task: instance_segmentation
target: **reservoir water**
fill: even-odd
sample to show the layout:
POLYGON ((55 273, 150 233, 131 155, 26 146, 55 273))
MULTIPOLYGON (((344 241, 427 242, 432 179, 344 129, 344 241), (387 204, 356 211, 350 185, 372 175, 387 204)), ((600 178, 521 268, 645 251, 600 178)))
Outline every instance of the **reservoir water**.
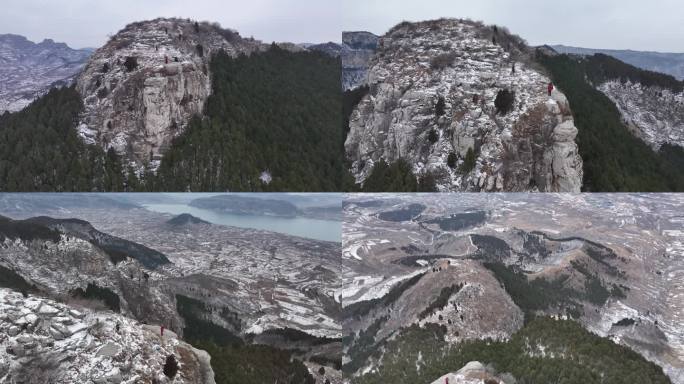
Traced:
POLYGON ((187 213, 206 221, 215 224, 246 228, 250 228, 264 230, 313 239, 337 242, 341 242, 341 237, 342 225, 341 221, 331 221, 299 217, 293 218, 286 218, 256 215, 238 215, 216 212, 216 211, 193 207, 185 204, 142 204, 145 208, 152 211, 176 215, 184 213, 187 213))

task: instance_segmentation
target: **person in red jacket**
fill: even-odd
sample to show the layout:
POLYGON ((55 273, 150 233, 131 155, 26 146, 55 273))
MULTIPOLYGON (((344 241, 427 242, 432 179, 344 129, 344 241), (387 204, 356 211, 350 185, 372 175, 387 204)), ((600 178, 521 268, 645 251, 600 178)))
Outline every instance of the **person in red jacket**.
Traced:
POLYGON ((160 327, 160 332, 162 337, 163 337, 164 331, 164 327, 162 324, 160 327))
POLYGON ((554 88, 554 86, 552 82, 549 82, 548 85, 548 94, 550 97, 554 88))

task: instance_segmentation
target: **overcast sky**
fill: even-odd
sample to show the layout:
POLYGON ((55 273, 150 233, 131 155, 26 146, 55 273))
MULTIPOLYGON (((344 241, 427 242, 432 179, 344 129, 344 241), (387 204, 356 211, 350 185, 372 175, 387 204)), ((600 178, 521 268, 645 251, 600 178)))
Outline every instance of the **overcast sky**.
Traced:
POLYGON ((24 35, 35 41, 51 38, 74 47, 98 47, 107 40, 107 35, 115 33, 128 23, 162 16, 169 17, 174 16, 220 22, 223 26, 236 29, 244 36, 251 36, 266 41, 316 42, 339 41, 341 30, 368 30, 380 35, 402 20, 415 21, 443 17, 465 17, 506 26, 532 44, 562 44, 593 48, 606 48, 684 52, 684 2, 679 0, 329 0, 3 0, 0 15, 0 33, 14 33, 24 35))
POLYGON ((445 17, 470 18, 492 24, 507 26, 512 32, 524 38, 531 44, 561 44, 592 48, 604 48, 684 52, 684 1, 680 0, 390 0, 342 0, 342 25, 345 30, 366 30, 379 34, 385 33, 388 29, 402 20, 415 21, 445 17))
POLYGON ((0 15, 0 33, 11 33, 23 35, 36 42, 48 37, 76 48, 100 46, 106 42, 108 34, 113 34, 131 22, 162 17, 178 17, 220 22, 222 26, 238 30, 242 36, 252 36, 263 41, 316 42, 341 41, 341 0, 105 0, 2 0, 0 15))

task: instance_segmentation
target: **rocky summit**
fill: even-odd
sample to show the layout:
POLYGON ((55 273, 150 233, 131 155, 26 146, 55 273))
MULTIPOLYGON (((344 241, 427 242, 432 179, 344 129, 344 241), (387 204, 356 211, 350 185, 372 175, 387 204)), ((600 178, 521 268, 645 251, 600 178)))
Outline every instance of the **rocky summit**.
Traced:
POLYGON ((582 162, 575 139, 577 134, 569 104, 565 96, 556 88, 548 95, 549 78, 534 61, 524 41, 503 29, 465 20, 443 19, 416 23, 402 22, 379 39, 377 51, 371 59, 366 77, 370 90, 352 112, 345 147, 357 183, 363 183, 379 161, 393 162, 401 158, 411 165, 416 176, 430 174, 435 177, 437 189, 441 191, 518 191, 579 192, 582 185, 582 162), (473 154, 470 165, 464 164, 470 150, 473 154), (507 92, 509 101, 503 103, 507 92))
POLYGON ((88 49, 73 49, 62 43, 57 43, 50 39, 46 39, 39 43, 35 43, 22 36, 10 34, 0 34, 0 89, 0 114, 6 111, 12 112, 20 110, 29 104, 36 98, 43 94, 53 86, 67 85, 71 83, 74 77, 81 71, 92 51, 88 49))
POLYGON ((20 294, 0 287, 0 381, 16 383, 83 383, 87 382, 101 384, 138 383, 143 382, 209 384, 215 383, 209 355, 178 339, 173 332, 165 331, 162 337, 159 326, 147 325, 111 312, 100 312, 61 303, 37 296, 20 294), (165 363, 172 354, 180 367, 174 378, 165 377, 164 370, 165 363))
POLYGON ((78 78, 77 89, 84 98, 84 108, 78 129, 85 142, 98 144, 107 149, 112 148, 138 167, 149 163, 155 168, 165 148, 169 146, 172 138, 180 134, 192 115, 201 113, 205 102, 211 91, 209 64, 211 54, 223 50, 230 55, 248 54, 266 48, 264 44, 256 40, 243 38, 236 32, 205 22, 198 23, 187 19, 157 19, 130 24, 116 34, 102 47, 95 52, 78 78))

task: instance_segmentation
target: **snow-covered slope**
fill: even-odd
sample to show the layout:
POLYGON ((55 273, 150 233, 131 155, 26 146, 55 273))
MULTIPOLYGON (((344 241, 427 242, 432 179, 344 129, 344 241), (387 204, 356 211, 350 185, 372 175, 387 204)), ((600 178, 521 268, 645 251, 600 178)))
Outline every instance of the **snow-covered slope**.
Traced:
POLYGON ((577 130, 574 125, 568 101, 557 89, 549 96, 546 91, 549 79, 529 57, 524 42, 500 29, 464 20, 443 19, 433 21, 399 24, 379 40, 378 49, 371 61, 366 80, 370 87, 370 93, 362 99, 350 117, 350 129, 345 145, 347 156, 352 163, 351 173, 362 183, 378 161, 393 162, 400 158, 408 161, 417 175, 429 172, 436 176, 438 189, 444 191, 562 191, 579 192, 582 181, 582 163, 575 140, 577 130), (496 113, 495 102, 498 92, 505 89, 516 92, 512 110, 505 114, 496 113), (458 170, 470 148, 476 153, 477 161, 473 171, 462 172, 458 170), (446 163, 451 152, 459 159, 453 168, 446 163), (436 106, 443 103, 443 113, 436 106))
POLYGON ((205 222, 171 225, 169 216, 137 208, 106 206, 102 208, 37 208, 40 214, 63 218, 34 217, 36 208, 15 204, 11 212, 17 219, 0 218, 0 285, 8 284, 18 290, 37 292, 68 302, 94 297, 123 316, 148 324, 160 324, 186 338, 199 319, 223 328, 225 332, 248 341, 290 351, 296 359, 307 360, 319 357, 331 362, 325 368, 329 376, 338 373, 332 364, 339 355, 343 333, 332 294, 340 285, 339 244, 294 237, 275 233, 210 224, 205 222), (164 262, 148 264, 149 256, 164 262), (192 305, 192 318, 188 314, 187 305, 192 305), (291 334, 299 338, 290 341, 291 334))
POLYGON ((612 80, 600 84, 597 88, 607 96, 615 103, 623 118, 636 136, 640 138, 655 150, 659 149, 664 143, 684 147, 684 92, 677 92, 655 86, 646 86, 637 82, 612 80))
POLYGON ((74 76, 81 71, 92 51, 88 49, 73 49, 62 43, 57 43, 50 39, 46 39, 39 43, 31 42, 22 36, 10 34, 0 34, 0 115, 6 111, 14 112, 22 109, 48 90, 52 85, 64 85, 72 82, 74 76))
MULTIPOLYGON (((488 257, 524 272, 529 280, 543 278, 551 281, 561 277, 565 288, 586 290, 585 276, 597 276, 606 289, 620 287, 624 294, 610 293, 604 302, 594 302, 575 296, 582 304, 575 318, 589 331, 635 350, 645 358, 658 364, 674 383, 684 383, 684 330, 681 326, 684 316, 684 237, 682 213, 684 198, 676 194, 461 194, 457 199, 447 194, 434 195, 414 194, 352 195, 346 200, 343 247, 349 250, 344 260, 358 273, 343 277, 345 284, 340 290, 345 308, 362 308, 354 298, 377 298, 373 294, 382 283, 397 281, 394 277, 428 269, 427 274, 412 286, 390 295, 392 302, 384 307, 382 300, 365 301, 370 308, 365 314, 358 310, 345 320, 345 328, 356 332, 383 325, 374 334, 377 340, 397 329, 398 322, 446 325, 445 336, 451 342, 480 336, 502 338, 519 328, 522 321, 519 309, 510 304, 509 292, 480 263, 488 257), (490 212, 484 222, 458 229, 445 229, 433 223, 433 217, 449 217, 476 209, 490 212), (424 204, 422 213, 404 221, 382 221, 380 213, 398 209, 409 204, 424 204), (422 316, 415 316, 441 293, 440 288, 461 283, 465 284, 440 305, 422 316)), ((567 304, 550 306, 537 313, 556 318, 568 317, 567 304)))
POLYGON ((150 382, 163 383, 214 383, 214 376, 208 354, 178 339, 173 332, 165 331, 162 337, 159 326, 146 325, 114 313, 93 311, 84 307, 75 307, 37 296, 22 294, 0 287, 0 383, 72 383, 129 384, 150 382), (180 367, 173 381, 167 378, 162 370, 169 355, 174 355, 180 367))

